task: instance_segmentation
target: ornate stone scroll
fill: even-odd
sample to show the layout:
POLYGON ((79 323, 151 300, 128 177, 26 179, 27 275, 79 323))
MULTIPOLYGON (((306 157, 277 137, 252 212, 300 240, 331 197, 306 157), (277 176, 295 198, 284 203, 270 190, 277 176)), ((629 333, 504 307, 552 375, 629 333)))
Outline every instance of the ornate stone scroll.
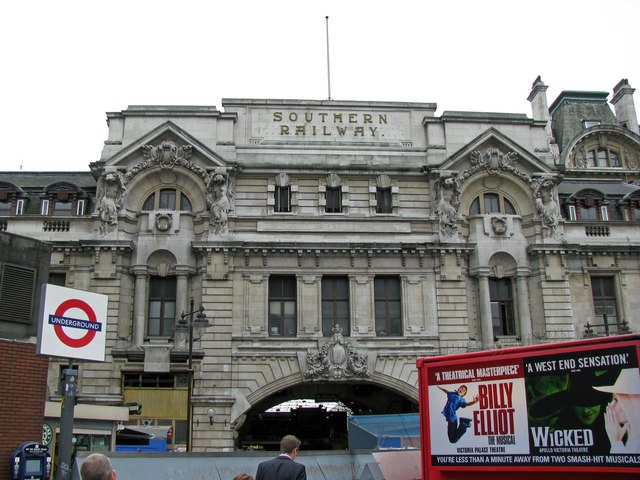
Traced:
POLYGON ((370 377, 367 364, 368 360, 366 353, 358 353, 351 343, 344 340, 342 333, 342 329, 339 325, 335 325, 332 330, 333 334, 330 340, 321 347, 318 353, 307 353, 307 369, 304 373, 305 378, 315 378, 322 377, 326 378, 359 377, 370 377))

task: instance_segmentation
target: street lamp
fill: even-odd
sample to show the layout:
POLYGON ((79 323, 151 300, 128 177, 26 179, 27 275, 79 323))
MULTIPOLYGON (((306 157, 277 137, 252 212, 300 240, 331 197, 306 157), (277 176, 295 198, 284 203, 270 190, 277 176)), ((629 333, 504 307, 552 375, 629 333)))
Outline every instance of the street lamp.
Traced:
POLYGON ((190 310, 187 314, 183 311, 178 322, 178 327, 183 331, 188 327, 188 374, 187 397, 187 420, 186 443, 186 450, 188 453, 191 449, 192 399, 193 379, 193 367, 192 363, 193 351, 193 331, 195 326, 201 333, 210 325, 204 313, 204 305, 197 310, 194 309, 194 301, 191 297, 190 304, 190 310), (196 316, 195 321, 193 318, 194 313, 196 316), (187 317, 189 317, 189 322, 187 322, 187 317))

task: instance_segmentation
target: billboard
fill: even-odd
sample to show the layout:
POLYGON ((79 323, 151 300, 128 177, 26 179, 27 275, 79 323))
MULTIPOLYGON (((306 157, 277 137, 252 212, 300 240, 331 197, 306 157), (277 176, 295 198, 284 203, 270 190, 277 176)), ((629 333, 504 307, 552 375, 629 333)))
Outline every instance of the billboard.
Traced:
POLYGON ((575 342, 558 347, 548 345, 477 354, 460 355, 417 360, 420 373, 421 431, 423 438, 423 460, 430 469, 454 470, 459 469, 525 470, 552 469, 590 471, 601 469, 640 472, 640 376, 638 368, 639 340, 630 342, 575 342))
POLYGON ((39 354, 76 359, 104 361, 107 320, 107 312, 108 296, 49 284, 42 286, 41 297, 37 349, 39 354))

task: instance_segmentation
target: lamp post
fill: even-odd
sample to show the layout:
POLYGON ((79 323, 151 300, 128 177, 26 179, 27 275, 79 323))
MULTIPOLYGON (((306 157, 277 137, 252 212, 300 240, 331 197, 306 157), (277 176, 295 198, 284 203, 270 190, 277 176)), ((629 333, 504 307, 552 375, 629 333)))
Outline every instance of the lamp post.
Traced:
POLYGON ((195 311, 193 297, 190 301, 190 311, 187 313, 183 312, 181 313, 178 327, 183 330, 188 328, 188 373, 187 396, 187 412, 186 451, 191 451, 192 402, 193 376, 193 333, 194 327, 198 328, 202 333, 210 324, 204 313, 204 305, 195 311), (195 321, 192 317, 196 314, 195 321), (185 320, 188 316, 190 321, 185 320))

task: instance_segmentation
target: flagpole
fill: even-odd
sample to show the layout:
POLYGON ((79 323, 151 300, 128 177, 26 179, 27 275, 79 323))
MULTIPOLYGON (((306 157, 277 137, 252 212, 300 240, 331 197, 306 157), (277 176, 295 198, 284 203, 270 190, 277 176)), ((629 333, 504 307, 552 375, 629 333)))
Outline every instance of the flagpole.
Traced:
POLYGON ((327 100, 332 100, 331 95, 331 90, 330 71, 330 67, 329 44, 329 16, 325 16, 326 24, 326 31, 327 53, 327 70, 328 92, 328 96, 327 100))

